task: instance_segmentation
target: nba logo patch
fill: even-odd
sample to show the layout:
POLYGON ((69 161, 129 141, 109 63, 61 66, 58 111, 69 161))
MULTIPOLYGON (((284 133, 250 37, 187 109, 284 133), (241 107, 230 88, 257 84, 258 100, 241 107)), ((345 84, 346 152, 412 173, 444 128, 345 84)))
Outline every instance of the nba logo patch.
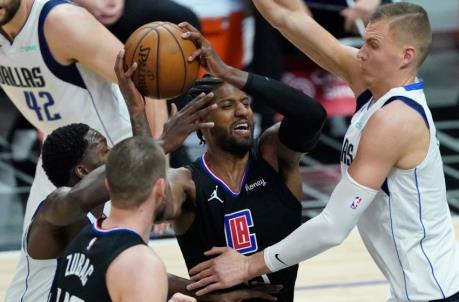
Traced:
POLYGON ((224 220, 225 235, 226 239, 227 246, 236 250, 240 253, 243 254, 254 252, 258 249, 257 245, 256 236, 255 234, 251 234, 249 228, 253 226, 253 222, 251 212, 248 208, 240 211, 225 215, 224 220))
POLYGON ((349 206, 353 209, 356 209, 359 205, 361 203, 362 199, 361 197, 357 196, 351 204, 351 206, 349 206))

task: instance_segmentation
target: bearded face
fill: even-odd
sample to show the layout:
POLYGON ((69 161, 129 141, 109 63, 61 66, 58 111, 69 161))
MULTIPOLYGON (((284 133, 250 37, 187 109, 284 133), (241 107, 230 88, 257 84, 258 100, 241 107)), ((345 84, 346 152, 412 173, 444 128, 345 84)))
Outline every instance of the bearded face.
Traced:
POLYGON ((203 131, 205 140, 208 145, 213 145, 229 153, 239 156, 245 156, 250 149, 253 143, 253 113, 250 106, 250 102, 248 97, 244 92, 229 84, 224 84, 214 91, 215 97, 215 102, 217 105, 217 109, 212 111, 206 119, 209 122, 214 122, 214 127, 203 131))
POLYGON ((21 1, 22 0, 12 0, 8 1, 0 1, 0 26, 4 26, 5 24, 9 23, 16 14, 19 8, 21 1))

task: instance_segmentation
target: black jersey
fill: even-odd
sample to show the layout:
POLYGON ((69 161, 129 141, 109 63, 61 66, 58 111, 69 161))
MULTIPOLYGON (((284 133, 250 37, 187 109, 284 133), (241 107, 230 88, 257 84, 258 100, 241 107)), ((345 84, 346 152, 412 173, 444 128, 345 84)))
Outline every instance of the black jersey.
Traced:
POLYGON ((54 279, 50 295, 49 302, 78 301, 95 301, 100 302, 111 301, 105 281, 106 272, 111 262, 122 252, 130 247, 141 244, 145 244, 142 238, 132 230, 119 228, 106 230, 100 227, 101 218, 95 224, 85 227, 70 244, 58 261, 58 265, 54 279))
MULTIPOLYGON (((196 199, 195 220, 187 231, 177 238, 188 269, 207 259, 202 253, 214 246, 227 246, 235 249, 242 254, 249 255, 262 250, 286 237, 301 224, 301 204, 282 181, 277 172, 261 157, 251 150, 248 164, 240 186, 240 192, 234 192, 216 175, 208 168, 204 155, 189 166, 196 189, 196 199)), ((298 266, 296 265, 267 276, 263 276, 266 282, 273 284, 282 284, 284 288, 278 297, 280 301, 293 301, 293 296, 298 266)))

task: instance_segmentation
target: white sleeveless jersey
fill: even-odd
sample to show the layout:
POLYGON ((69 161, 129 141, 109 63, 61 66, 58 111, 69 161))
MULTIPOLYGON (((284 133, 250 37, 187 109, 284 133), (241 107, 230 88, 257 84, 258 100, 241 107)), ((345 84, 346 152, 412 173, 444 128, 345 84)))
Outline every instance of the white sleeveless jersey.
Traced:
MULTIPOLYGON (((62 0, 34 0, 30 14, 26 22, 12 43, 0 33, 0 85, 21 113, 38 129, 47 135, 58 127, 72 123, 85 123, 106 137, 110 146, 132 134, 127 108, 118 87, 78 63, 65 66, 55 61, 51 54, 44 35, 44 21, 49 12, 57 5, 72 5, 62 0)), ((34 182, 32 186, 26 213, 25 221, 28 222, 36 208, 38 200, 43 200, 54 188, 48 180, 39 161, 34 182)))
MULTIPOLYGON (((45 302, 47 301, 57 266, 57 259, 51 259, 41 260, 33 259, 27 252, 27 244, 28 228, 22 238, 22 244, 18 263, 12 280, 6 292, 5 302, 45 302)), ((94 223, 97 219, 89 212, 87 216, 90 223, 94 223)), ((110 202, 106 202, 104 209, 104 214, 107 215, 107 209, 110 208, 110 202)))
POLYGON ((402 87, 392 89, 374 103, 371 102, 371 94, 368 90, 358 98, 358 110, 353 117, 344 140, 341 157, 341 167, 343 175, 357 153, 361 133, 371 116, 382 107, 394 100, 400 100, 418 112, 423 117, 430 132, 430 143, 426 158, 416 168, 404 170, 393 167, 383 186, 372 203, 359 220, 358 229, 365 244, 372 257, 389 282, 391 289, 390 301, 427 301, 448 297, 459 291, 459 246, 455 239, 451 217, 447 202, 443 166, 434 123, 423 92, 423 83, 419 82, 402 87))

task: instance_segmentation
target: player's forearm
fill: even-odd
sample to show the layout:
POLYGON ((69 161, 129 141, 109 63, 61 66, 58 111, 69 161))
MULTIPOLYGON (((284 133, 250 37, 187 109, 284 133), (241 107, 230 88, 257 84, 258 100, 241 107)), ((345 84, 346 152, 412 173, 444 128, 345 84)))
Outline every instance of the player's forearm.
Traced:
POLYGON ((136 115, 131 115, 130 119, 132 128, 133 136, 147 136, 151 137, 152 136, 149 124, 145 113, 141 113, 136 115))
POLYGON ((60 193, 54 192, 49 196, 47 198, 47 202, 44 211, 45 219, 50 223, 57 226, 67 226, 85 217, 88 212, 93 209, 109 200, 109 195, 104 183, 105 175, 105 166, 101 166, 90 173, 67 192, 62 194, 60 193))
POLYGON ((173 295, 178 292, 190 296, 195 297, 194 291, 187 291, 186 286, 192 283, 192 281, 172 274, 168 274, 168 299, 173 295))
POLYGON ((85 177, 72 188, 69 193, 69 197, 78 204, 81 208, 84 214, 109 200, 109 194, 105 186, 105 165, 104 165, 94 170, 85 177))
POLYGON ((151 131, 150 133, 155 139, 159 138, 163 131, 164 125, 168 119, 168 114, 166 102, 165 100, 157 100, 149 98, 146 98, 145 109, 148 124, 151 131))
POLYGON ((296 264, 312 257, 328 249, 341 243, 348 235, 357 223, 360 217, 372 202, 378 192, 377 191, 359 184, 346 172, 334 190, 325 208, 322 213, 305 223, 280 242, 264 250, 264 259, 267 267, 272 271, 276 271, 296 264))
POLYGON ((276 80, 250 73, 246 82, 242 89, 250 95, 265 103, 273 109, 286 117, 299 118, 303 119, 306 122, 316 119, 322 121, 325 119, 325 111, 319 102, 298 90, 288 85, 276 80))
POLYGON ((337 39, 316 22, 306 11, 301 1, 293 0, 284 0, 274 1, 283 4, 274 9, 267 9, 268 3, 273 1, 257 0, 253 0, 262 15, 266 18, 271 25, 280 31, 285 38, 286 38, 301 51, 316 63, 328 71, 341 77, 351 83, 350 74, 343 62, 352 59, 348 56, 355 57, 356 53, 345 50, 343 46, 337 41, 337 39), (292 9, 293 5, 299 5, 301 8, 292 9))
POLYGON ((300 1, 302 0, 275 0, 271 1, 261 0, 252 0, 257 9, 263 16, 269 22, 276 27, 281 25, 288 17, 289 13, 301 10, 304 5, 300 1))

